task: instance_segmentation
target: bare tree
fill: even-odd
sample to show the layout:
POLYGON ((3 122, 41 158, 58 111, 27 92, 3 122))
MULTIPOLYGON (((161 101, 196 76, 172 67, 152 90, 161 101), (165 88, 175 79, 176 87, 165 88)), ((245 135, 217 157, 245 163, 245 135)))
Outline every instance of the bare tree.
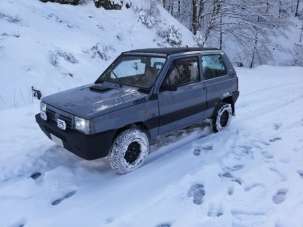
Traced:
POLYGON ((176 17, 193 32, 198 44, 203 47, 208 46, 213 46, 224 50, 225 44, 235 43, 245 57, 247 66, 252 66, 257 64, 264 63, 272 58, 272 51, 273 47, 269 38, 275 36, 279 33, 282 34, 286 26, 284 24, 288 20, 285 20, 285 10, 289 10, 289 7, 292 0, 216 0, 185 0, 181 1, 173 0, 165 0, 169 2, 166 8, 172 7, 174 2, 181 5, 180 9, 173 11, 172 15, 176 17))
POLYGON ((299 16, 299 12, 300 4, 301 0, 296 0, 296 5, 295 16, 298 17, 299 16))
POLYGON ((303 15, 302 18, 302 22, 300 34, 299 41, 301 44, 303 41, 303 15))
POLYGON ((196 35, 198 28, 198 0, 192 0, 192 13, 193 11, 192 16, 192 31, 194 35, 196 35))

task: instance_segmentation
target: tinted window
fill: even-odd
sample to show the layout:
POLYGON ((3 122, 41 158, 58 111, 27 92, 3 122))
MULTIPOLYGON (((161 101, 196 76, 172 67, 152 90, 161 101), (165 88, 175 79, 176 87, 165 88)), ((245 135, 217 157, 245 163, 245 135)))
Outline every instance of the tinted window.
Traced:
POLYGON ((168 76, 166 79, 165 84, 169 85, 178 86, 176 87, 199 81, 199 72, 197 59, 182 59, 184 60, 179 60, 174 63, 173 67, 168 76))
POLYGON ((203 75, 205 79, 211 79, 216 78, 222 76, 226 74, 226 67, 225 67, 223 59, 221 55, 205 55, 207 56, 202 56, 202 61, 203 75))

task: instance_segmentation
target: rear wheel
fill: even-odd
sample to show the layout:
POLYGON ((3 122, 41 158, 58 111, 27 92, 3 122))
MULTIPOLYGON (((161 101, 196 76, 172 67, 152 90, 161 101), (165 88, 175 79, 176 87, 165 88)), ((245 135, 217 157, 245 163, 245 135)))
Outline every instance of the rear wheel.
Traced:
POLYGON ((225 103, 223 103, 219 105, 215 112, 214 116, 212 120, 212 124, 214 132, 219 132, 223 130, 224 128, 228 127, 231 121, 232 117, 232 108, 231 104, 225 103))
POLYGON ((125 174, 134 170, 141 166, 149 153, 149 141, 148 137, 145 132, 139 129, 135 128, 136 129, 128 129, 119 134, 115 140, 112 146, 111 152, 109 156, 109 159, 111 167, 116 173, 121 174, 125 174))

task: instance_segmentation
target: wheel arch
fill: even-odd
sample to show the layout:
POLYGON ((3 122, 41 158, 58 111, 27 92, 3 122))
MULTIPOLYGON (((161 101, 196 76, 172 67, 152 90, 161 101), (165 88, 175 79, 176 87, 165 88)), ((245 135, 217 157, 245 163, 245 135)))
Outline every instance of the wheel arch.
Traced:
POLYGON ((119 134, 128 129, 135 128, 139 129, 143 131, 147 134, 149 141, 151 138, 151 134, 150 136, 149 127, 148 129, 147 125, 142 122, 137 122, 135 123, 129 124, 118 129, 116 131, 113 138, 113 142, 116 139, 119 134))
POLYGON ((235 112, 235 101, 233 97, 234 96, 227 96, 229 97, 224 97, 226 98, 222 99, 222 103, 224 103, 231 104, 232 108, 232 112, 234 116, 235 112))

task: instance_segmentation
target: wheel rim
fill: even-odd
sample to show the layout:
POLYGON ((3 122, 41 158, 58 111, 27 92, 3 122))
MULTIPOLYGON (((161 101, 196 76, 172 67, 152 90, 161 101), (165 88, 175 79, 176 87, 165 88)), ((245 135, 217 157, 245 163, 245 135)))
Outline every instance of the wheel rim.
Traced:
POLYGON ((229 114, 227 110, 225 110, 222 114, 220 119, 220 123, 222 127, 226 127, 228 123, 229 119, 229 114))
POLYGON ((139 157, 141 152, 141 147, 139 143, 137 142, 133 142, 131 143, 130 143, 125 154, 124 159, 130 164, 134 164, 139 157))

